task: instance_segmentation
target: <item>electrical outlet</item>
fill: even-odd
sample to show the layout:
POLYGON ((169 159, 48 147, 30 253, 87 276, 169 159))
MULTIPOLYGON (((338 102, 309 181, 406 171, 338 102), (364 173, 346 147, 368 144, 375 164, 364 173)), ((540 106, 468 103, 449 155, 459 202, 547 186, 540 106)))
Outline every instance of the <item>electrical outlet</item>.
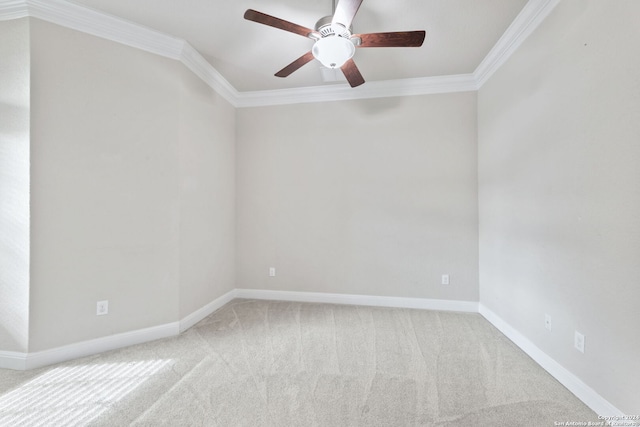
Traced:
POLYGON ((269 270, 269 276, 271 277, 275 277, 276 275, 276 271, 275 267, 270 267, 269 270))
POLYGON ((545 328, 549 331, 553 330, 552 329, 552 320, 550 315, 545 313, 545 328))
POLYGON ((105 301, 98 301, 97 304, 96 315, 104 315, 108 314, 108 300, 103 300, 105 301))
POLYGON ((585 349, 585 336, 579 332, 575 330, 574 342, 574 346, 576 349, 582 353, 584 353, 585 349))
POLYGON ((444 285, 449 285, 450 281, 450 279, 449 274, 443 274, 441 278, 441 284, 444 285))

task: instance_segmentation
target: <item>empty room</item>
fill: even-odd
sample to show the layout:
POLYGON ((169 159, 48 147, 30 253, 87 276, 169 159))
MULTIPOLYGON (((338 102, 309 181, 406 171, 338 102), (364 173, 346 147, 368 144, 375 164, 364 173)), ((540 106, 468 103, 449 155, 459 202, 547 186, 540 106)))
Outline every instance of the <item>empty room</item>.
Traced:
POLYGON ((501 426, 640 425, 640 9, 638 0, 300 0, 142 0, 0 0, 0 426, 501 426))

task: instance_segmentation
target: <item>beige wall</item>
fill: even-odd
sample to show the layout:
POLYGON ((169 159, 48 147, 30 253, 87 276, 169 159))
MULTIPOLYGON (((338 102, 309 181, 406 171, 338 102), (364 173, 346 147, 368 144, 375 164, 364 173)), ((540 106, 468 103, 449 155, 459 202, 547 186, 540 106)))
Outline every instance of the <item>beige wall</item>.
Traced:
POLYGON ((240 109, 237 114, 237 195, 238 231, 237 288, 249 288, 477 301, 477 218, 476 93, 454 94, 240 109), (451 284, 447 287, 440 284, 442 273, 451 274, 451 284), (268 278, 268 269, 276 266, 277 277, 268 278))
POLYGON ((480 297, 480 301, 622 411, 632 415, 640 412, 640 397, 637 381, 640 376, 640 309, 640 221, 640 40, 637 27, 640 5, 636 0, 616 1, 563 0, 540 27, 479 92, 480 297), (572 348, 575 329, 586 335, 586 350, 583 355, 572 348), (552 332, 544 329, 544 313, 552 315, 552 332))
POLYGON ((29 289, 29 78, 29 28, 27 18, 0 23, 0 30, 0 351, 26 351, 28 344, 29 289))
POLYGON ((180 103, 180 198, 181 202, 180 219, 180 319, 185 317, 235 287, 235 109, 187 69, 183 67, 180 103))
POLYGON ((0 22, 0 198, 3 204, 0 213, 0 351, 36 351, 179 320, 234 287, 479 301, 627 414, 639 412, 640 403, 634 380, 640 376, 639 341, 640 215, 640 85, 636 20, 640 7, 637 1, 564 0, 541 26, 479 92, 241 109, 237 111, 177 62, 33 19, 0 22), (584 355, 572 349, 575 329, 587 335, 584 355), (102 298, 110 301, 110 315, 97 317, 94 304, 102 298), (544 330, 544 312, 553 316, 553 331, 544 330), (440 274, 451 274, 451 285, 440 285, 440 274), (31 182, 31 237, 29 227, 29 178, 31 182), (277 267, 277 277, 267 277, 270 266, 277 267))
POLYGON ((233 263, 233 242, 227 230, 233 230, 233 119, 233 110, 178 62, 64 28, 31 19, 32 65, 31 144, 32 180, 30 352, 89 339, 174 322, 232 288, 234 274, 227 265, 233 263), (96 300, 109 300, 109 316, 96 316, 96 300), (194 270, 193 262, 209 263, 194 270), (220 250, 220 245, 229 245, 228 253, 220 250), (194 261, 190 256, 196 252, 199 257, 194 261))

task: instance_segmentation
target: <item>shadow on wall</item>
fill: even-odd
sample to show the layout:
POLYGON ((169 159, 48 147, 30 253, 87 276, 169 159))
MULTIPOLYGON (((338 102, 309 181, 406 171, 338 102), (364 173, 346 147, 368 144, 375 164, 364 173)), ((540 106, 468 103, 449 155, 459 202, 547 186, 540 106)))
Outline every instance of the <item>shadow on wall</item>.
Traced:
POLYGON ((388 112, 401 106, 403 102, 403 97, 387 97, 385 98, 368 99, 359 101, 352 101, 351 105, 355 105, 356 107, 363 115, 372 117, 379 116, 384 116, 388 112))

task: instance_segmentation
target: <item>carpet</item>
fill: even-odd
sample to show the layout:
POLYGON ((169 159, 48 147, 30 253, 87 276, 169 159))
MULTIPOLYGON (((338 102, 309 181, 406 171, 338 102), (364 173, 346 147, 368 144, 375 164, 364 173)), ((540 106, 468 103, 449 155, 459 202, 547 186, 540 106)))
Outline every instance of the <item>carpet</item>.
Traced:
POLYGON ((236 299, 178 336, 126 348, 26 372, 0 370, 0 426, 87 426, 452 426, 552 426, 569 421, 599 423, 598 416, 478 314, 405 309, 236 299))

